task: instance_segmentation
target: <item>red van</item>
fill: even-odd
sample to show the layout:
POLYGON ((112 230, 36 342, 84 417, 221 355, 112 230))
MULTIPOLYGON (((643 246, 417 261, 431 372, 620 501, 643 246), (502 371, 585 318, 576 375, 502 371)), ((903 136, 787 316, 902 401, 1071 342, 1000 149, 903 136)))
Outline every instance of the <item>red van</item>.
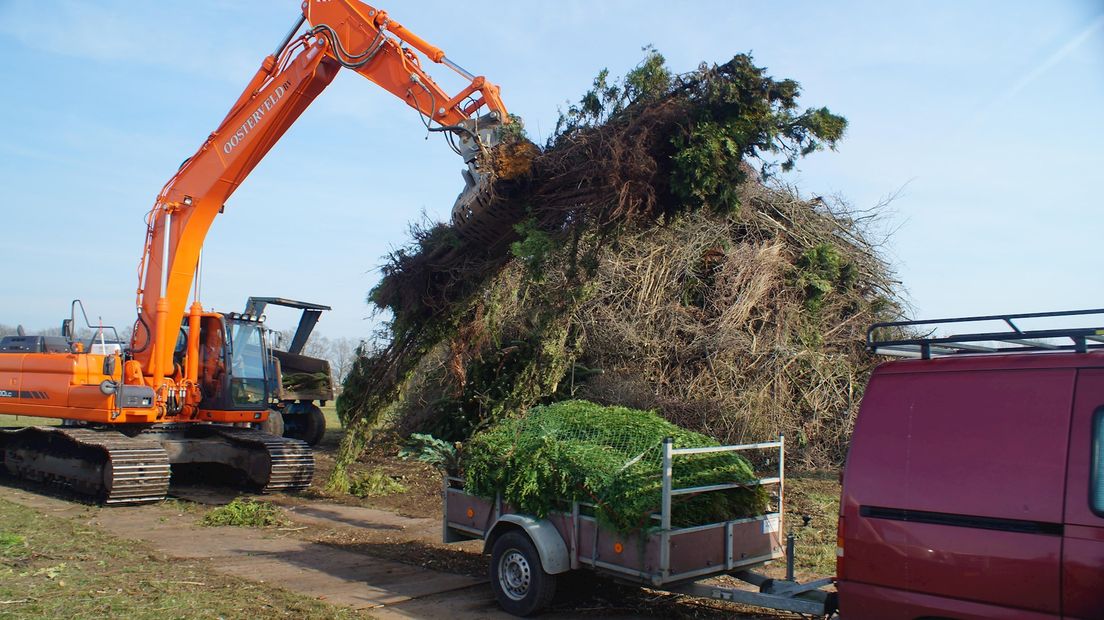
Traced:
POLYGON ((841 617, 848 620, 1043 618, 1104 618, 1104 328, 1019 329, 1027 320, 1082 321, 1094 313, 1104 318, 1104 309, 880 324, 868 331, 868 345, 878 353, 917 357, 883 364, 872 375, 859 412, 844 475, 841 502, 837 575, 841 617), (1008 329, 956 336, 915 338, 899 336, 948 324, 999 320, 1008 329), (899 334, 893 339, 878 339, 884 333, 899 334))

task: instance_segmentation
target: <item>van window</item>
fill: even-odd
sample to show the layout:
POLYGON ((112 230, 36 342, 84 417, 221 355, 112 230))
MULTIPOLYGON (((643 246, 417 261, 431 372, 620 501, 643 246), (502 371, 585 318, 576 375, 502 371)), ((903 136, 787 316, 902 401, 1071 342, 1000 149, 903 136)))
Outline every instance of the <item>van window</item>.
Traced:
POLYGON ((1095 513, 1104 516, 1104 407, 1095 411, 1093 423, 1093 440, 1090 489, 1090 504, 1095 513))

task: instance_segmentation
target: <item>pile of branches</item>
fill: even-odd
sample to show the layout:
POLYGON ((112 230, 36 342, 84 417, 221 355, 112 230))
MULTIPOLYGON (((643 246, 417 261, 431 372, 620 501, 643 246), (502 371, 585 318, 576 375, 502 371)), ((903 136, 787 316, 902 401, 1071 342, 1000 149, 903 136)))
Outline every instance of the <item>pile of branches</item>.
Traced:
POLYGON ((400 433, 424 432, 452 441, 462 440, 486 425, 535 404, 575 398, 658 411, 672 423, 733 443, 787 436, 788 463, 803 469, 825 470, 842 464, 865 382, 876 361, 863 348, 866 326, 898 315, 897 284, 873 240, 877 219, 873 213, 855 213, 840 203, 803 199, 790 187, 749 182, 738 189, 743 206, 737 213, 686 212, 664 226, 624 232, 596 252, 594 273, 581 287, 572 286, 566 249, 545 257, 539 281, 521 261, 512 262, 487 284, 457 332, 421 360, 394 415, 400 433))
POLYGON ((590 294, 571 319, 576 328, 574 358, 591 371, 568 388, 572 396, 662 411, 669 421, 731 442, 758 441, 786 434, 789 463, 803 469, 821 470, 839 467, 845 459, 853 423, 866 381, 876 361, 864 348, 866 328, 874 322, 896 318, 900 312, 896 282, 887 264, 880 258, 874 236, 876 215, 854 212, 842 203, 802 199, 793 188, 746 183, 739 190, 744 208, 733 214, 688 213, 668 226, 628 234, 601 254, 590 294))
MULTIPOLYGON (((680 212, 703 209, 724 213, 740 208, 735 188, 755 173, 745 161, 758 160, 762 176, 770 176, 775 169, 790 170, 798 157, 835 144, 842 137, 847 121, 823 108, 797 112, 798 83, 789 80, 775 81, 743 54, 722 65, 704 66, 686 75, 672 76, 655 50, 619 84, 611 84, 604 70, 581 102, 564 113, 550 142, 532 159, 530 173, 495 183, 486 216, 467 226, 482 229, 476 239, 445 223, 412 229, 413 244, 392 254, 381 270, 384 277, 370 295, 376 305, 393 313, 396 336, 450 315, 518 252, 518 239, 535 232, 575 244, 588 232, 607 237, 618 229, 667 221, 680 212), (486 243, 488 226, 499 233, 486 243)), ((500 149, 511 152, 527 140, 516 122, 500 149)))
MULTIPOLYGON (((888 271, 849 220, 782 190, 765 188, 777 172, 791 169, 800 157, 837 143, 847 122, 824 108, 798 109, 798 83, 770 78, 747 54, 679 76, 669 72, 661 55, 651 49, 643 62, 619 81, 602 71, 582 99, 563 113, 552 139, 532 157, 529 174, 496 181, 488 219, 471 222, 478 235, 440 223, 414 228, 412 244, 388 257, 370 300, 394 316, 381 348, 360 355, 337 406, 348 429, 330 488, 343 489, 342 468, 356 458, 367 430, 386 411, 395 411, 408 428, 437 431, 450 440, 463 439, 480 426, 534 404, 566 397, 589 375, 622 376, 609 370, 631 357, 607 350, 587 351, 587 342, 610 342, 615 332, 579 322, 602 316, 601 306, 627 319, 640 310, 623 304, 634 293, 617 284, 630 275, 613 268, 624 250, 701 218, 716 218, 725 231, 694 246, 703 253, 668 268, 688 270, 657 282, 650 310, 661 313, 672 295, 688 295, 691 315, 722 299, 704 299, 718 264, 737 265, 733 246, 784 237, 775 253, 795 268, 776 270, 772 286, 794 302, 801 316, 819 313, 826 297, 837 288, 853 291, 848 307, 855 325, 871 315, 874 306, 896 307, 888 271), (792 209, 781 215, 771 215, 773 199, 759 192, 781 192, 792 209), (703 281, 697 292, 682 289, 686 279, 703 281), (622 291, 623 299, 608 299, 612 291, 622 291)), ((740 326, 756 348, 759 329, 779 329, 778 356, 803 335, 773 322, 787 317, 765 313, 740 326)), ((685 385, 651 389, 657 402, 632 401, 640 407, 666 410, 679 392, 698 394, 685 385)), ((506 136, 504 160, 512 160, 525 136, 518 130, 506 136)), ((587 397, 616 403, 623 381, 606 393, 597 388, 587 397)), ((734 437, 699 423, 689 426, 728 440, 734 437)), ((657 378, 676 383, 689 377, 669 372, 657 378)), ((647 358, 666 369, 679 360, 647 358)), ((693 354, 699 363, 711 357, 698 346, 693 354)), ((646 372, 633 375, 642 383, 653 378, 646 372)), ((839 318, 823 312, 826 322, 839 318)))

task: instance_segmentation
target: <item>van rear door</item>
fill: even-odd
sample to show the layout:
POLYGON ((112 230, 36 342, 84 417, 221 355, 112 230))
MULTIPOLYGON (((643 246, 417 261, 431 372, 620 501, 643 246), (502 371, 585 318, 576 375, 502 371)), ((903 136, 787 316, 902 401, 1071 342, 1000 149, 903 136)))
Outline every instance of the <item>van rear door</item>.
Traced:
POLYGON ((1081 369, 1078 374, 1071 432, 1063 548, 1063 616, 1070 618, 1104 618, 1104 369, 1081 369))
POLYGON ((893 617, 927 616, 1053 618, 1060 614, 1062 528, 1070 418, 1077 370, 1073 368, 1002 368, 992 360, 964 361, 950 365, 946 361, 912 362, 884 366, 872 379, 858 418, 847 465, 843 502, 846 531, 844 567, 840 586, 842 610, 847 617, 891 617, 885 613, 855 614, 847 607, 845 591, 871 611, 881 602, 893 602, 893 617))
POLYGON ((1060 610, 1060 559, 1062 516, 1070 419, 1076 372, 1073 368, 1022 369, 1018 368, 935 373, 922 393, 915 393, 917 407, 911 422, 907 478, 910 514, 909 587, 915 592, 1056 616, 1060 610))

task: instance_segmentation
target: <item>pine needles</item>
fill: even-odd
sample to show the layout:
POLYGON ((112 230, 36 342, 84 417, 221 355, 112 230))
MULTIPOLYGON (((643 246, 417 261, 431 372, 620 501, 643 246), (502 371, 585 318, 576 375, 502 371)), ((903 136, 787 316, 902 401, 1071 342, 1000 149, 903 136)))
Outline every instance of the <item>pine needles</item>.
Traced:
POLYGON ((228 504, 210 510, 201 521, 201 525, 210 526, 267 527, 286 525, 288 521, 280 508, 271 503, 250 499, 236 498, 228 504))
MULTIPOLYGON (((523 512, 543 518, 563 501, 577 501, 595 504, 599 521, 621 531, 632 531, 657 526, 649 517, 661 508, 662 443, 667 436, 673 438, 675 448, 715 446, 717 442, 703 435, 681 429, 653 413, 616 406, 605 407, 585 401, 566 401, 531 409, 526 416, 505 420, 473 436, 464 449, 467 491, 490 498, 501 492, 503 499, 523 512)), ((767 494, 760 486, 679 497, 673 507, 673 523, 679 526, 690 526, 765 513, 767 494)), ((756 476, 750 464, 738 455, 729 452, 681 457, 675 464, 673 481, 676 488, 755 480, 756 476)))
POLYGON ((325 389, 330 386, 330 376, 328 372, 318 372, 316 373, 291 373, 283 374, 281 378, 283 389, 292 392, 313 392, 325 389))

